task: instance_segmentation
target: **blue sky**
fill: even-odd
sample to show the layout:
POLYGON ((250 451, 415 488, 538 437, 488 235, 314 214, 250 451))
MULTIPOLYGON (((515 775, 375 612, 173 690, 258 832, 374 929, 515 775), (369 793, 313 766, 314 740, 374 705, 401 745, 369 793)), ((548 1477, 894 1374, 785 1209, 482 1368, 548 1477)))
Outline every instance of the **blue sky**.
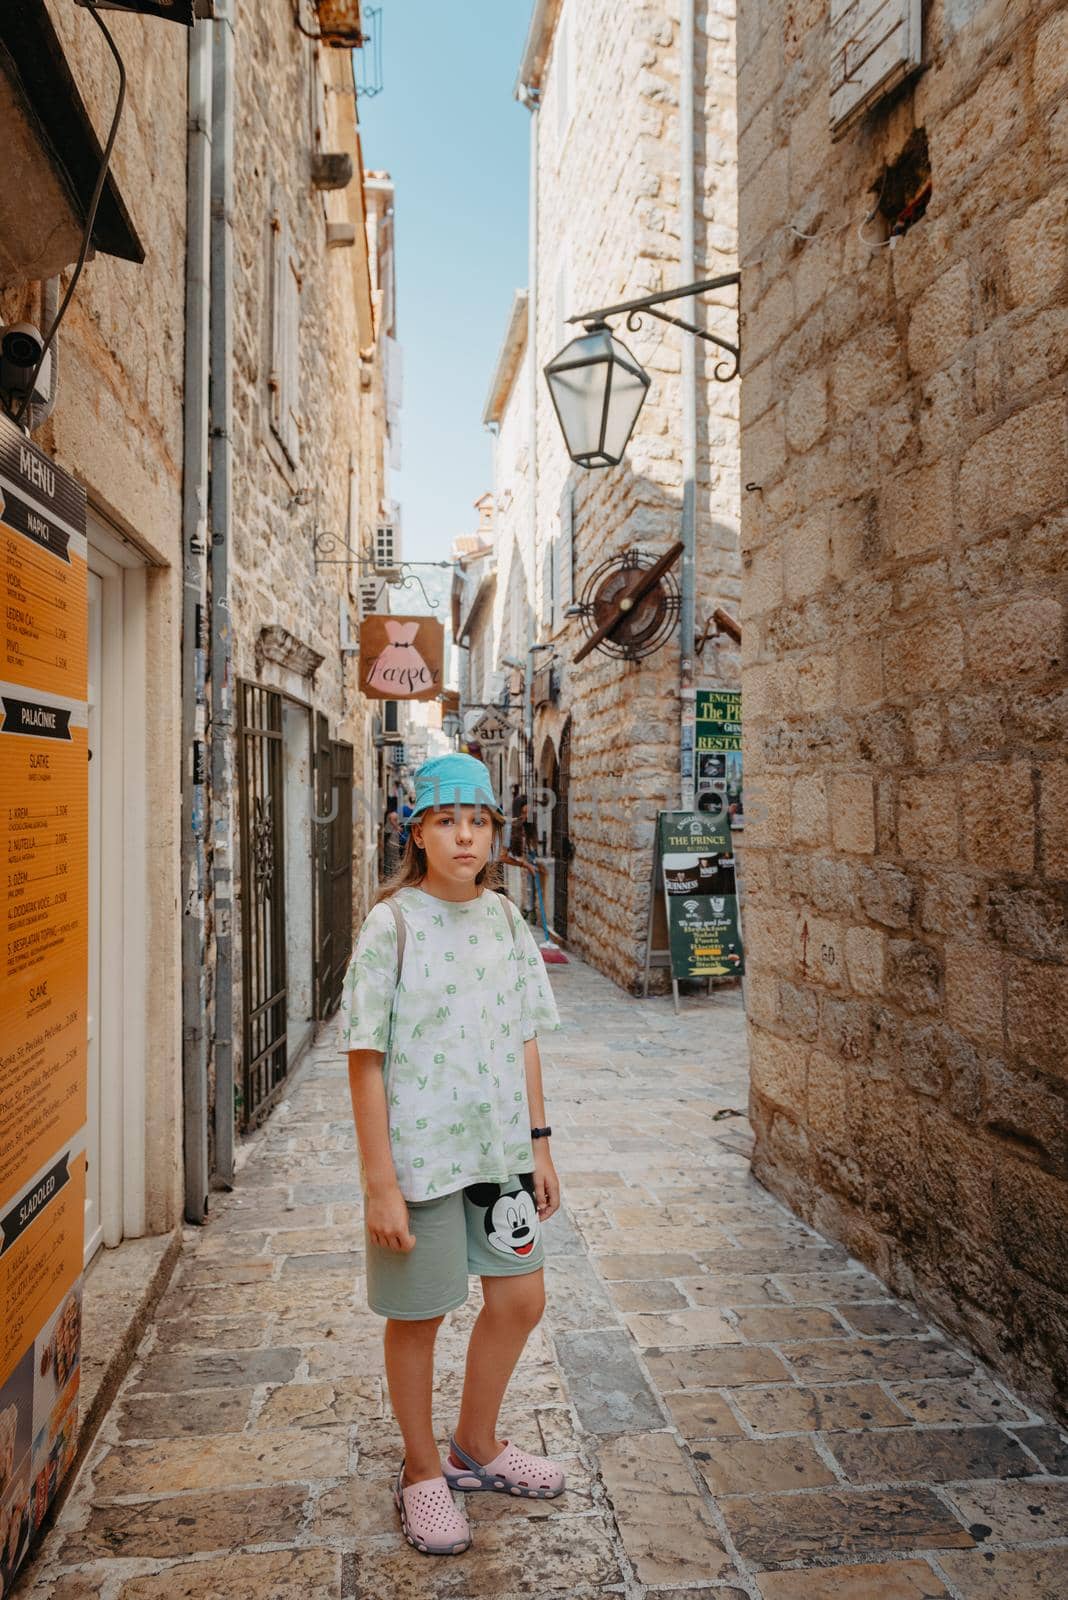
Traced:
POLYGON ((514 290, 526 284, 528 113, 511 97, 531 11, 531 0, 466 0, 462 7, 435 0, 382 0, 383 93, 358 101, 365 166, 390 172, 396 187, 398 335, 403 351, 402 470, 393 474, 392 494, 402 504, 403 552, 410 559, 441 559, 456 535, 472 532, 478 520, 471 503, 491 485, 491 442, 481 423, 482 409, 514 290))

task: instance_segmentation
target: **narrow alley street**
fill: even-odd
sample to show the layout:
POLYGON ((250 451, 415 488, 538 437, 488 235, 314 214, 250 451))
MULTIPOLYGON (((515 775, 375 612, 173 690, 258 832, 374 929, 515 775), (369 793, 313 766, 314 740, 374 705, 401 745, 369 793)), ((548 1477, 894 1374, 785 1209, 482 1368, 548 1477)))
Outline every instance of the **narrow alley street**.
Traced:
MULTIPOLYGON (((18 1592, 45 1600, 315 1600, 607 1595, 833 1600, 1054 1600, 1068 1592, 1068 1450, 1059 1435, 833 1246, 796 1221, 747 1176, 748 1124, 734 1115, 747 1101, 741 994, 685 1003, 677 1020, 667 996, 635 1001, 580 961, 551 969, 565 1030, 546 1050, 549 1100, 567 1208, 548 1226, 550 1313, 530 1344, 506 1402, 503 1431, 565 1460, 570 1489, 555 1503, 470 1497, 476 1548, 465 1558, 429 1560, 403 1544, 388 1489, 399 1451, 380 1377, 380 1322, 363 1307, 359 1200, 345 1063, 324 1037, 239 1172, 234 1193, 204 1230, 187 1229, 181 1265, 66 1506, 18 1592)), ((440 1333, 437 1421, 444 1438, 456 1409, 463 1344, 477 1306, 477 1282, 469 1304, 440 1333)))

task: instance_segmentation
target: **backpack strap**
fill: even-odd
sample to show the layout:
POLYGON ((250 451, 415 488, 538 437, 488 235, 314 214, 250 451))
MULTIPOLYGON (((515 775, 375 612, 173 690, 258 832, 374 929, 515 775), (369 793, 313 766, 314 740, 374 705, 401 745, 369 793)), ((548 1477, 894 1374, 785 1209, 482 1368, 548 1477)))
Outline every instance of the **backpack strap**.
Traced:
POLYGON ((514 912, 512 904, 508 897, 498 892, 497 897, 503 908, 510 935, 514 943, 515 930, 514 921, 514 912))
POLYGON ((390 896, 386 902, 393 916, 396 927, 397 941, 397 955, 395 984, 399 984, 402 970, 402 966, 406 940, 406 923, 402 912, 396 901, 395 896, 390 896))

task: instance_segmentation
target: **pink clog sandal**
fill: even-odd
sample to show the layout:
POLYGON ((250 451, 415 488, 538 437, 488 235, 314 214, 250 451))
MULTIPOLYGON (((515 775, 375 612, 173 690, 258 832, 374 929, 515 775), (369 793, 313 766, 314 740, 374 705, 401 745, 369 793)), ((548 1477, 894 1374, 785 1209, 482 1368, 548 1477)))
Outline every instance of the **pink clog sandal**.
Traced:
POLYGON ((526 1453, 509 1442, 498 1456, 483 1466, 461 1450, 453 1437, 450 1441, 450 1456, 464 1465, 457 1469, 447 1457, 443 1467, 444 1478, 451 1488, 466 1492, 491 1491, 538 1499, 556 1498, 566 1487, 564 1469, 547 1458, 526 1453))
POLYGON ((393 1490, 394 1501, 400 1515, 401 1527, 407 1541, 420 1552, 431 1555, 455 1555, 465 1552, 472 1543, 470 1525, 466 1514, 457 1507, 444 1477, 423 1480, 411 1485, 404 1485, 404 1466, 402 1462, 393 1490))

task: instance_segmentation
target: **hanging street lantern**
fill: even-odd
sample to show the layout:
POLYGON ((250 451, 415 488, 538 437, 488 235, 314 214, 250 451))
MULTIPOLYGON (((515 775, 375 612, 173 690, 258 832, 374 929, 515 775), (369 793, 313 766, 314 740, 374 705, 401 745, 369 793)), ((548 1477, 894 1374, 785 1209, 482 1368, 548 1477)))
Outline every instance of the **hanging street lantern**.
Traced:
POLYGON ((543 369, 569 455, 577 465, 587 468, 614 466, 621 461, 651 381, 647 372, 604 322, 590 322, 585 333, 569 342, 543 369))
POLYGON ((627 329, 637 332, 645 314, 675 326, 723 350, 731 359, 718 361, 712 375, 717 381, 728 382, 739 374, 740 345, 662 309, 664 304, 740 284, 738 271, 569 317, 568 323, 584 323, 587 332, 568 343, 543 369, 570 458, 584 468, 615 466, 621 460, 652 380, 628 348, 614 336, 606 318, 625 314, 627 329))

